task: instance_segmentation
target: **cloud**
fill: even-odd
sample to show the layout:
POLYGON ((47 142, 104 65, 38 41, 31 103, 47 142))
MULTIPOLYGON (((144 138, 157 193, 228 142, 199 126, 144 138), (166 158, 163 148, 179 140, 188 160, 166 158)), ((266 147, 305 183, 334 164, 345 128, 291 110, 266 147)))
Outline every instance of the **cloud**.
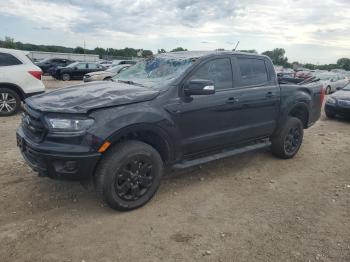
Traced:
MULTIPOLYGON (((326 0, 322 1, 304 0, 192 0, 136 0, 132 1, 116 0, 64 0, 60 1, 38 0, 0 0, 1 7, 0 14, 19 16, 33 22, 37 28, 48 28, 81 37, 117 40, 122 38, 132 41, 141 41, 147 39, 195 39, 201 44, 209 46, 220 45, 224 47, 230 45, 243 37, 261 39, 274 45, 298 45, 305 44, 345 48, 350 48, 350 25, 348 16, 350 9, 350 2, 346 0, 326 0)), ((257 46, 260 41, 256 41, 257 46)))

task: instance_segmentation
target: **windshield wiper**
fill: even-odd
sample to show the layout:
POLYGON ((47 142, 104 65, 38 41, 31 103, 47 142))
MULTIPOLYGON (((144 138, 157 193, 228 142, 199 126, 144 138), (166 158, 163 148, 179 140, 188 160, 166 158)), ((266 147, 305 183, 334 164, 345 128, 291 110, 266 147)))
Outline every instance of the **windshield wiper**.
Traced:
POLYGON ((145 87, 144 85, 137 83, 134 82, 129 80, 118 80, 118 82, 125 83, 131 85, 133 85, 145 87))

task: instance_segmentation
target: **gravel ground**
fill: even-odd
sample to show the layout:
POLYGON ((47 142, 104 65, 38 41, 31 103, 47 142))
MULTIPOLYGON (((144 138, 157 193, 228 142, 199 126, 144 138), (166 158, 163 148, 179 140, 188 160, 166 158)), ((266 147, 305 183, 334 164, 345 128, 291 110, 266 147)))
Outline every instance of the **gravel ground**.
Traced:
MULTIPOLYGON (((328 120, 323 115, 317 124, 305 132, 304 144, 296 157, 290 160, 275 159, 268 151, 254 152, 213 162, 194 168, 168 174, 164 179, 159 191, 153 200, 141 209, 125 213, 116 212, 105 206, 96 198, 93 189, 85 189, 78 183, 58 181, 38 177, 24 162, 16 146, 15 130, 20 120, 20 115, 0 119, 1 147, 3 152, 0 159, 0 261, 76 261, 80 262, 101 261, 264 261, 350 261, 350 122, 341 120, 328 120)), ((50 88, 56 88, 63 83, 45 78, 45 84, 50 88)))

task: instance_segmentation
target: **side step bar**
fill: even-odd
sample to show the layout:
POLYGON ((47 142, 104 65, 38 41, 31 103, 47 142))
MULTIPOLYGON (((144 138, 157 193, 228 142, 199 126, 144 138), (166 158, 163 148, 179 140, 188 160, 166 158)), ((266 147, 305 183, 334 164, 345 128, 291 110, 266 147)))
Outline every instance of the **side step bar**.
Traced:
POLYGON ((247 152, 255 150, 269 147, 272 143, 267 139, 259 143, 227 151, 225 151, 212 155, 192 160, 182 162, 174 165, 173 167, 177 169, 182 169, 206 163, 212 161, 228 157, 247 152))

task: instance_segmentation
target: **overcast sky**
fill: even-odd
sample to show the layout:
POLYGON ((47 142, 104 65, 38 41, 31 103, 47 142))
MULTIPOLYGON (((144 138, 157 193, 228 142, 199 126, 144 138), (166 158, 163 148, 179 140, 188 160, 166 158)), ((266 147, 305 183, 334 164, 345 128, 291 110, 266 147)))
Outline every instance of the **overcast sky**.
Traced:
POLYGON ((332 63, 341 57, 350 57, 350 0, 190 0, 62 0, 58 1, 42 0, 0 0, 0 38, 10 36, 19 41, 40 44, 49 44, 75 47, 86 42, 86 47, 91 49, 97 46, 119 48, 129 47, 149 49, 155 51, 160 48, 170 49, 180 46, 193 50, 211 50, 219 48, 232 49, 238 40, 240 41, 239 49, 255 49, 260 52, 278 47, 285 48, 290 61, 321 63, 332 63))

